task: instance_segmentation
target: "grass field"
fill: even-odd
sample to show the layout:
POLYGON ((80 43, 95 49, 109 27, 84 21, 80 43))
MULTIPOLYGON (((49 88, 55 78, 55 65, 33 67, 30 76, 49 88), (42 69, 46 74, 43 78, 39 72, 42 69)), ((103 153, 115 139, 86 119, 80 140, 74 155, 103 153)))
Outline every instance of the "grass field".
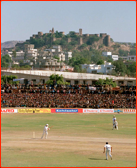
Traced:
POLYGON ((113 114, 1 114, 1 166, 4 167, 135 167, 136 165, 136 114, 116 114, 116 117, 119 124, 119 130, 112 130, 112 120, 113 114), (104 146, 107 141, 112 145, 113 151, 112 150, 113 160, 105 160, 105 154, 103 154, 103 150, 104 146), (44 125, 48 123, 52 127, 49 132, 48 139, 40 139, 43 132, 44 125), (35 132, 35 139, 33 136, 33 132, 35 132))

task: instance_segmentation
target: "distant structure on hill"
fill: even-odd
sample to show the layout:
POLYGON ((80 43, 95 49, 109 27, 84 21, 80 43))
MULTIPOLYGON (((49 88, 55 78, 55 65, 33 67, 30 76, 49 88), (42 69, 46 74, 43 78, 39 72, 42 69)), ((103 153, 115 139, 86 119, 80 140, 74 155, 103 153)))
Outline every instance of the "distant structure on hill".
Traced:
MULTIPOLYGON (((88 38, 96 37, 100 38, 99 39, 97 42, 101 44, 104 44, 106 46, 110 46, 111 44, 111 40, 110 35, 105 34, 107 33, 93 34, 84 34, 83 35, 82 30, 80 27, 79 32, 74 32, 74 35, 78 36, 78 41, 79 45, 81 45, 85 43, 90 39, 88 38)), ((48 33, 43 34, 43 32, 38 32, 38 34, 34 35, 36 34, 31 35, 33 36, 29 38, 32 39, 42 38, 44 35, 52 34, 53 35, 55 34, 54 28, 51 29, 53 30, 49 30, 49 33, 48 33)), ((73 37, 69 37, 67 38, 66 39, 66 40, 68 43, 72 41, 73 41, 73 37)), ((58 40, 56 39, 60 39, 53 36, 52 39, 52 42, 58 40)), ((62 36, 66 34, 63 32, 57 32, 62 35, 62 36)))

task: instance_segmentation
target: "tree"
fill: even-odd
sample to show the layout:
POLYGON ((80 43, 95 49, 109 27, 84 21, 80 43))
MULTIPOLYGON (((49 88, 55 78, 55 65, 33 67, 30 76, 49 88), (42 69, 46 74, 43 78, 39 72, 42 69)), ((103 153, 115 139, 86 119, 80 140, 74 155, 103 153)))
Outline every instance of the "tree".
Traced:
POLYGON ((114 61, 113 64, 115 66, 115 70, 117 73, 121 73, 125 74, 125 73, 127 69, 126 65, 124 64, 122 60, 116 60, 118 61, 114 61))
POLYGON ((86 43, 82 44, 79 48, 79 49, 83 49, 87 47, 87 44, 86 43))
POLYGON ((131 73, 135 73, 136 71, 136 63, 134 62, 133 64, 129 65, 128 69, 129 69, 131 73))
POLYGON ((109 78, 103 79, 99 78, 98 82, 97 80, 97 85, 112 85, 112 87, 116 87, 116 82, 113 82, 113 81, 112 77, 110 80, 109 78))
POLYGON ((120 49, 119 50, 119 55, 122 56, 128 56, 128 51, 127 51, 120 49))
POLYGON ((76 41, 71 41, 69 44, 73 46, 75 46, 79 43, 76 41))
POLYGON ((1 58, 1 67, 8 68, 10 63, 12 62, 11 57, 7 54, 2 57, 1 58))
POLYGON ((57 62, 59 62, 59 57, 55 55, 53 58, 57 59, 57 62))
POLYGON ((46 83, 46 84, 51 85, 56 85, 56 84, 60 85, 64 85, 67 83, 65 83, 62 75, 59 76, 58 74, 53 74, 48 78, 50 78, 46 83))
POLYGON ((27 53, 25 52, 24 57, 25 61, 27 58, 27 53))
POLYGON ((96 36, 92 36, 94 37, 90 37, 87 42, 87 45, 92 45, 94 42, 99 40, 100 38, 96 36))
POLYGON ((129 53, 131 55, 136 55, 136 49, 131 49, 129 53))
POLYGON ((1 77, 1 82, 4 84, 8 84, 6 83, 13 84, 18 84, 19 82, 20 81, 13 82, 13 79, 17 79, 17 76, 15 75, 11 75, 7 76, 5 75, 1 77))
POLYGON ((107 62, 109 62, 113 63, 113 60, 111 56, 107 56, 109 57, 106 57, 107 62))
POLYGON ((71 36, 72 38, 77 37, 77 36, 74 31, 70 31, 69 34, 70 38, 71 36))
POLYGON ((75 65, 74 67, 74 71, 77 72, 79 72, 80 71, 79 66, 80 65, 75 65))
POLYGON ((55 37, 58 38, 62 38, 63 35, 61 35, 63 34, 57 31, 55 33, 55 37))
POLYGON ((16 51, 14 49, 12 52, 12 55, 15 59, 16 57, 16 51))
POLYGON ((134 61, 134 63, 128 66, 127 71, 126 73, 131 76, 135 77, 136 75, 136 63, 134 61))
POLYGON ((104 63, 104 61, 103 60, 99 60, 97 63, 97 65, 103 65, 104 63))

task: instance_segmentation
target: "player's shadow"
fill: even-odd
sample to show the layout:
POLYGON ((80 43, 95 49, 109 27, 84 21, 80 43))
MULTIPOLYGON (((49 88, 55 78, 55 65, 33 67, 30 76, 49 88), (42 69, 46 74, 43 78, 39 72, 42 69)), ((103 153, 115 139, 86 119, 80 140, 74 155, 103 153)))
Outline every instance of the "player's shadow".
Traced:
POLYGON ((94 160, 104 160, 106 159, 94 158, 89 158, 87 159, 94 160))

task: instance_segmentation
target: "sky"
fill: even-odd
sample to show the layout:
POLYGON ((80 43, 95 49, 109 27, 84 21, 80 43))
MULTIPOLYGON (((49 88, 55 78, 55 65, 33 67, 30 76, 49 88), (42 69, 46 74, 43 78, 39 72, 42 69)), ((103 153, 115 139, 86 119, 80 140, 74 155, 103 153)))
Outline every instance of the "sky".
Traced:
POLYGON ((50 31, 53 27, 55 31, 63 31, 66 35, 71 31, 79 32, 80 27, 83 34, 95 34, 106 33, 116 42, 136 42, 136 1, 1 1, 1 42, 11 41, 14 40, 20 41, 24 41, 28 39, 34 34, 38 34, 38 32, 49 33, 49 29, 50 31))

